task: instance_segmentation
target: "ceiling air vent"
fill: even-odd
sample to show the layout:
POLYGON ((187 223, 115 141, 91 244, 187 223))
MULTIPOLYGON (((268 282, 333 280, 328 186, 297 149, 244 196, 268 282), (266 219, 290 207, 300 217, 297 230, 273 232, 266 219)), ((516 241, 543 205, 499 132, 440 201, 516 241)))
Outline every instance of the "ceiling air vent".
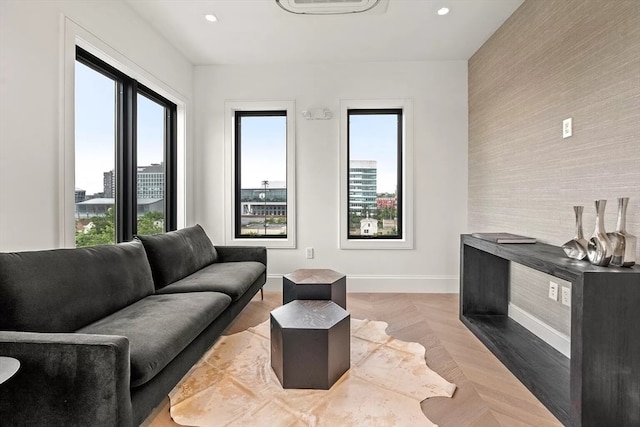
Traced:
POLYGON ((275 0, 278 5, 283 9, 289 12, 297 14, 330 15, 340 14, 363 13, 367 12, 370 13, 382 14, 386 11, 389 0, 275 0))

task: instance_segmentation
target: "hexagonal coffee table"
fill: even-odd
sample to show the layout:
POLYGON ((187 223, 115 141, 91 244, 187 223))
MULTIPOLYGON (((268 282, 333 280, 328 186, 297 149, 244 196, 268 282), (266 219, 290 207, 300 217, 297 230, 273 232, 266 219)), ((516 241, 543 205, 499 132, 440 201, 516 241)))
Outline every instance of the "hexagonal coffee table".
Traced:
POLYGON ((283 276, 283 305, 295 300, 332 300, 346 310, 346 275, 329 269, 300 269, 283 276))
POLYGON ((328 389, 350 368, 350 314, 332 301, 314 300, 295 300, 272 311, 270 316, 271 334, 271 365, 284 389, 328 389))

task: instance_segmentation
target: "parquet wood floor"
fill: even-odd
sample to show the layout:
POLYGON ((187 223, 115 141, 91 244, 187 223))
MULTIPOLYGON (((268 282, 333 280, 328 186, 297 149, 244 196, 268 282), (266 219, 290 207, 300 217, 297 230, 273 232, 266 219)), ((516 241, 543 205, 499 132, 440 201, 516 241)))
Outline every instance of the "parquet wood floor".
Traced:
MULTIPOLYGON (((458 319, 458 294, 401 294, 379 293, 353 293, 347 295, 347 308, 353 318, 379 320, 389 323, 388 333, 399 339, 421 343, 427 349, 425 357, 429 367, 458 386, 453 398, 429 398, 422 403, 422 409, 429 419, 441 427, 479 427, 562 426, 557 420, 480 342, 458 319)), ((270 311, 282 304, 282 294, 278 292, 265 292, 264 302, 257 297, 249 304, 226 333, 231 334, 268 320, 270 311)), ((142 425, 146 427, 176 427, 169 414, 169 402, 168 397, 142 425)))

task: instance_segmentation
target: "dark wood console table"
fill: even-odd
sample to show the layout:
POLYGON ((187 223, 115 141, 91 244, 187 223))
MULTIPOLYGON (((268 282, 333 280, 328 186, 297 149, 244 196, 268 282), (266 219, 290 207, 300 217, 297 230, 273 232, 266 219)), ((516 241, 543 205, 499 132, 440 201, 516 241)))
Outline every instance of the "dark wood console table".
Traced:
POLYGON ((10 378, 17 373, 20 367, 20 363, 17 359, 10 357, 0 356, 0 385, 6 381, 10 378))
POLYGON ((540 243, 532 244, 498 244, 465 235, 461 235, 460 319, 498 358, 565 426, 640 426, 640 268, 637 264, 631 269, 595 267, 587 262, 568 259, 560 247, 540 243), (571 282, 571 359, 566 357, 513 320, 508 315, 510 262, 514 262, 571 282))

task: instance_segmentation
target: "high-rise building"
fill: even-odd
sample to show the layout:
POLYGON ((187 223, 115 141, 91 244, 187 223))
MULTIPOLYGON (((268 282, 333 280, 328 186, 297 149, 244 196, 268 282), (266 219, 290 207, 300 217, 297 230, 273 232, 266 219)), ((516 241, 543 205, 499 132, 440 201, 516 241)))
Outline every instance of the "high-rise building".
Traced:
POLYGON ((377 188, 377 161, 373 160, 351 160, 349 171, 349 212, 361 216, 373 216, 376 210, 377 188))
POLYGON ((115 192, 116 188, 115 183, 115 174, 114 170, 103 173, 103 197, 111 198, 115 198, 115 192))
MULTIPOLYGON (((137 199, 164 199, 164 168, 163 163, 159 164, 152 164, 149 166, 141 166, 137 168, 137 199)), ((104 197, 111 198, 115 198, 116 185, 115 176, 115 170, 104 172, 103 184, 104 192, 104 197)))
POLYGON ((137 174, 137 199, 164 199, 164 167, 162 163, 159 164, 152 164, 149 166, 144 166, 138 167, 137 174))

